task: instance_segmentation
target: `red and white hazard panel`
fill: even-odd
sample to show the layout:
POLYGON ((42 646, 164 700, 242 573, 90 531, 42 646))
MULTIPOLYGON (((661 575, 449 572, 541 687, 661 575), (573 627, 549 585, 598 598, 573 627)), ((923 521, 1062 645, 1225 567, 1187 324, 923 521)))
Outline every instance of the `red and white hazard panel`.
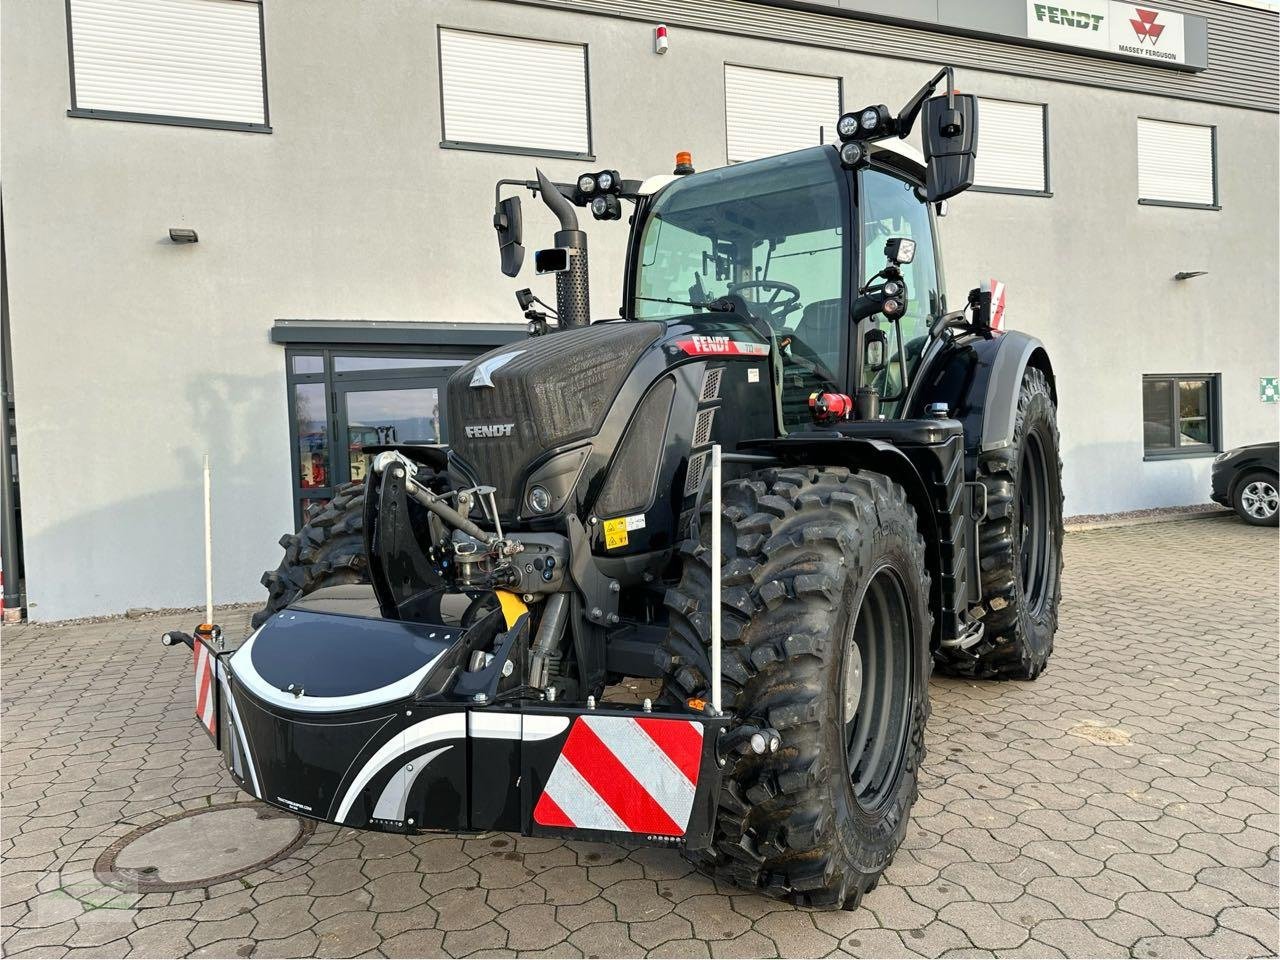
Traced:
POLYGON ((193 654, 195 697, 195 715, 208 734, 217 742, 217 692, 216 657, 204 643, 197 638, 192 646, 193 654))
POLYGON ((696 791, 703 740, 703 725, 690 720, 635 717, 581 716, 576 718, 532 815, 535 823, 545 826, 678 836, 685 834, 696 791))

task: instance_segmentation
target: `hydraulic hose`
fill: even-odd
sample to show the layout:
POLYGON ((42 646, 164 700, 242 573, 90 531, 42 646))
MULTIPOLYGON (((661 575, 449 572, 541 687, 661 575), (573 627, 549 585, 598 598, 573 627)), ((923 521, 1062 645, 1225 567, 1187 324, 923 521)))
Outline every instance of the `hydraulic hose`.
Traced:
POLYGON ((550 595, 546 601, 534 643, 530 662, 529 681, 531 686, 538 688, 545 687, 548 677, 548 661, 558 651, 560 640, 566 624, 569 606, 569 594, 562 592, 550 595))

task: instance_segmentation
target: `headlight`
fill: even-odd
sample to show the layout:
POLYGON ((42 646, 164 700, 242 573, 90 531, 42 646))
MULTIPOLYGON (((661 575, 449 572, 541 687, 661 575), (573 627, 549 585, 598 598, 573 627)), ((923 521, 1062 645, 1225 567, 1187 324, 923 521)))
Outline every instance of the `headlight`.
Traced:
POLYGON ((598 218, 606 215, 608 211, 608 201, 606 197, 602 196, 597 196, 592 200, 591 204, 592 214, 598 218))
POLYGON ((611 172, 607 171, 603 171, 596 176, 596 183, 601 191, 608 191, 612 189, 614 181, 611 172))
POLYGON ((594 192, 596 185, 596 179, 589 174, 580 176, 577 182, 577 186, 579 191, 584 194, 588 194, 594 192))
POLYGON ((544 514, 551 508, 551 495, 547 489, 539 485, 534 485, 529 490, 526 499, 527 505, 532 512, 538 514, 544 514))
POLYGON ((860 124, 862 128, 867 131, 875 129, 879 122, 879 112, 874 108, 867 108, 860 114, 860 124))
POLYGON ((840 159, 844 166, 851 168, 860 163, 863 157, 863 148, 857 141, 849 141, 842 144, 839 151, 840 159))
POLYGON ((858 118, 853 114, 845 114, 840 117, 837 123, 837 132, 839 137, 844 140, 850 139, 856 135, 858 128, 858 118))

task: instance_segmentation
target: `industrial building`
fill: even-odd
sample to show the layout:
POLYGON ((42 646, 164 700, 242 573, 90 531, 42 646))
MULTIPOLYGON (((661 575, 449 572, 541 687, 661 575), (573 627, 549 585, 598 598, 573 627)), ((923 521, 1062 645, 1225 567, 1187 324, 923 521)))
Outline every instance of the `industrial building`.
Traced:
MULTIPOLYGON (((1057 5, 1026 0, 372 0, 358 5, 327 0, 8 0, 0 20, 3 114, 0 132, 7 463, 3 551, 6 603, 39 621, 198 604, 204 596, 202 461, 211 458, 215 594, 218 602, 250 601, 305 506, 364 470, 363 445, 386 440, 444 442, 443 382, 465 358, 525 334, 514 292, 524 286, 551 300, 551 278, 501 276, 491 217, 495 180, 613 168, 630 178, 670 172, 676 151, 689 151, 699 171, 829 140, 841 110, 902 102, 941 64, 955 65, 959 87, 982 98, 977 187, 953 200, 941 227, 947 296, 955 303, 990 276, 1007 284, 1007 323, 1045 341, 1057 373, 1067 516, 1208 502, 1210 464, 1217 451, 1277 437, 1278 326, 1277 10, 1273 4, 1177 0, 1154 7, 1096 0, 1057 5)), ((618 313, 626 223, 592 223, 592 302, 600 319, 618 313)), ((525 243, 549 246, 553 223, 544 210, 527 207, 525 243)))

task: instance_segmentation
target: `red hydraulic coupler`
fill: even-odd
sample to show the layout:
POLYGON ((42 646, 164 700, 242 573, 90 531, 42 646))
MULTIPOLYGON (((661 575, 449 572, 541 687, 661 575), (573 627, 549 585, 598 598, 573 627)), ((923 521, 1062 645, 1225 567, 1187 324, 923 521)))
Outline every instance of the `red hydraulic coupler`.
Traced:
POLYGON ((852 398, 846 394, 823 392, 816 392, 810 395, 808 403, 811 415, 815 422, 821 424, 851 419, 853 415, 854 405, 852 398))

